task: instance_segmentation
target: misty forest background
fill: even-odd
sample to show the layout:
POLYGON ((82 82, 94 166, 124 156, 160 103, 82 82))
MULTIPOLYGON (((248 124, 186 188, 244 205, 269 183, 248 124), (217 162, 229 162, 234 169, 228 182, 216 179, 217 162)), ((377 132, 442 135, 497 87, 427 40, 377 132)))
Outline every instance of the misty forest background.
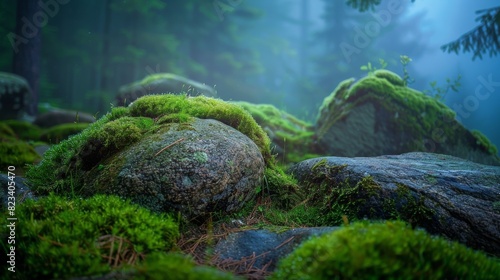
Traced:
MULTIPOLYGON (((431 81, 445 89, 447 78, 452 82, 462 76, 457 92, 449 92, 441 100, 451 107, 463 103, 466 97, 473 94, 478 84, 478 77, 500 81, 499 58, 486 55, 481 58, 465 53, 445 53, 439 47, 455 40, 474 26, 475 10, 497 6, 500 1, 486 1, 478 6, 470 1, 442 1, 438 4, 429 0, 401 1, 403 13, 391 14, 391 20, 374 36, 369 38, 368 45, 347 57, 341 48, 342 43, 356 47, 354 40, 357 28, 362 30, 375 19, 374 14, 387 10, 387 1, 383 1, 372 11, 361 12, 343 1, 321 0, 147 0, 74 0, 60 6, 56 14, 50 17, 42 29, 38 99, 40 105, 85 111, 98 117, 109 111, 120 86, 139 80, 150 74, 162 72, 175 73, 214 87, 223 100, 241 100, 256 103, 268 103, 308 121, 314 122, 321 102, 341 81, 353 77, 360 78, 368 73, 360 68, 369 64, 380 69, 380 58, 387 64, 386 68, 403 76, 400 54, 413 59, 406 68, 413 81, 409 86, 433 95, 431 81), (439 26, 445 26, 442 33, 436 35, 439 26), (442 20, 437 22, 428 18, 442 20)), ((498 109, 500 86, 488 101, 482 101, 479 108, 460 120, 467 128, 480 130, 500 147, 500 132, 497 128, 500 114, 498 109)), ((1 0, 0 6, 0 71, 13 72, 13 48, 6 35, 16 31, 16 6, 23 1, 1 0)))

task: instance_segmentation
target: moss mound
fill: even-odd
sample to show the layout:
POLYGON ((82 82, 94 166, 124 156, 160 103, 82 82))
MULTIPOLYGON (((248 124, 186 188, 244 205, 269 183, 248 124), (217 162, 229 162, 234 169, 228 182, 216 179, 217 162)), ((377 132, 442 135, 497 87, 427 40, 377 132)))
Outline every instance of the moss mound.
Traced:
MULTIPOLYGON (((173 247, 179 235, 177 223, 169 216, 154 214, 146 209, 122 200, 118 197, 98 195, 86 200, 69 200, 53 195, 36 201, 28 200, 16 208, 16 273, 19 279, 64 279, 76 276, 94 275, 107 272, 117 267, 143 259, 145 255, 152 252, 169 250, 173 247)), ((9 228, 4 226, 0 232, 2 236, 9 236, 9 228)), ((2 247, 2 256, 10 252, 5 241, 2 247)), ((8 213, 2 213, 2 219, 6 220, 8 213)), ((12 273, 6 269, 1 273, 12 273)))
POLYGON ((25 164, 31 164, 39 160, 41 158, 38 154, 34 149, 32 145, 22 141, 16 141, 14 140, 9 142, 0 142, 0 167, 5 171, 5 167, 11 165, 20 168, 24 167, 25 164))
POLYGON ((16 139, 16 135, 12 128, 10 126, 3 122, 0 122, 0 139, 3 141, 7 140, 16 139))
POLYGON ((255 121, 249 113, 239 106, 217 99, 203 96, 191 97, 184 95, 174 95, 168 94, 166 95, 153 95, 145 96, 135 101, 130 107, 130 115, 134 117, 140 116, 154 118, 162 117, 169 114, 177 114, 182 113, 194 117, 206 119, 215 119, 240 131, 254 141, 259 148, 266 162, 271 161, 270 140, 260 126, 255 121))
POLYGON ((500 263, 479 252, 469 249, 463 245, 440 238, 433 237, 421 230, 413 230, 400 221, 389 221, 384 223, 356 223, 329 234, 314 238, 304 243, 286 258, 282 259, 271 279, 496 279, 500 272, 500 263))

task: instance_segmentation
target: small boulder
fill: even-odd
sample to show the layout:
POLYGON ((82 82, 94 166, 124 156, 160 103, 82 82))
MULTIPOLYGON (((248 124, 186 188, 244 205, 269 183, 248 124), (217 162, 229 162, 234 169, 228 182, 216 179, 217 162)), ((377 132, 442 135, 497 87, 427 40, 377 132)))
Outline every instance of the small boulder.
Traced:
POLYGON ((239 131, 218 121, 210 119, 195 119, 190 123, 171 123, 113 156, 109 161, 105 162, 98 168, 91 170, 85 181, 85 185, 92 185, 98 188, 95 192, 120 195, 155 211, 178 211, 191 218, 207 215, 212 212, 222 211, 229 213, 241 209, 244 204, 255 196, 257 187, 263 175, 265 166, 264 159, 255 143, 239 131))
POLYGON ((31 94, 31 90, 27 81, 23 77, 10 73, 0 72, 0 120, 15 119, 19 119, 25 111, 31 94))
POLYGON ((118 96, 116 97, 117 105, 120 106, 128 105, 138 98, 145 95, 169 93, 179 94, 184 92, 191 96, 204 95, 209 97, 213 97, 217 95, 215 89, 202 83, 177 75, 170 73, 156 73, 158 74, 153 74, 146 77, 142 80, 121 87, 119 90, 118 96))
POLYGON ((500 212, 497 207, 500 202, 500 167, 483 165, 451 156, 419 152, 399 155, 372 157, 345 158, 341 157, 326 157, 307 160, 299 163, 290 168, 289 172, 294 175, 305 192, 313 194, 317 193, 317 197, 309 198, 323 204, 325 216, 336 211, 339 215, 346 214, 349 220, 364 219, 402 219, 418 227, 422 227, 432 234, 438 234, 463 243, 472 248, 482 250, 499 256, 500 248, 500 212))

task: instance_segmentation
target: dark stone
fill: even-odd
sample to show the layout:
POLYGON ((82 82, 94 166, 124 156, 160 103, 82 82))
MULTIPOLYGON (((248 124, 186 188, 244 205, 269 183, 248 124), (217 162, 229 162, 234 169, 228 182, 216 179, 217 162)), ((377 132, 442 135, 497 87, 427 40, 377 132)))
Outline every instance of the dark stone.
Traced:
POLYGON ((0 72, 0 120, 15 119, 20 119, 27 108, 28 103, 31 96, 31 90, 27 81, 23 77, 10 73, 0 72))
POLYGON ((95 117, 89 114, 75 111, 63 110, 56 110, 58 111, 53 111, 42 114, 36 117, 36 118, 32 123, 43 128, 47 128, 62 124, 71 123, 91 123, 95 121, 95 117))
POLYGON ((500 256, 500 212, 498 208, 500 201, 500 167, 484 165, 446 155, 423 153, 406 153, 408 154, 373 157, 344 158, 340 157, 326 157, 307 160, 292 166, 289 170, 298 180, 300 185, 307 189, 324 182, 331 183, 349 181, 353 186, 369 175, 380 188, 377 194, 366 199, 364 209, 373 209, 370 213, 360 213, 360 215, 370 215, 369 219, 395 219, 394 213, 384 211, 391 202, 398 208, 400 217, 417 226, 425 228, 429 233, 441 235, 460 242, 472 248, 482 250, 500 256), (411 205, 416 212, 404 213, 411 205))
POLYGON ((272 232, 267 230, 250 230, 238 232, 230 234, 224 239, 220 240, 215 247, 215 252, 221 261, 228 260, 241 260, 245 259, 249 263, 255 260, 252 266, 256 269, 265 269, 270 272, 274 270, 278 261, 293 251, 298 246, 312 236, 316 236, 334 231, 339 227, 317 227, 315 228, 298 228, 292 229, 279 233, 272 232))

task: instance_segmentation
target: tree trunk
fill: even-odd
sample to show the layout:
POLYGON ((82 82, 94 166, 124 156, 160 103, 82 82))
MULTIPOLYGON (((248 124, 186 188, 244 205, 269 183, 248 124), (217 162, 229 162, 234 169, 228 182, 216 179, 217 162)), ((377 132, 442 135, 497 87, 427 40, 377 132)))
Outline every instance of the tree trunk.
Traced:
MULTIPOLYGON (((104 15, 102 27, 103 36, 101 56, 102 56, 99 74, 98 80, 99 78, 100 83, 98 88, 101 94, 107 93, 109 85, 109 65, 108 61, 109 53, 109 43, 110 45, 109 37, 110 31, 111 9, 109 0, 104 0, 104 15)), ((105 105, 103 103, 104 97, 100 97, 95 99, 98 101, 97 108, 99 112, 106 112, 105 105)))
POLYGON ((48 15, 42 11, 38 1, 26 0, 17 0, 17 10, 16 35, 25 39, 19 42, 14 50, 13 63, 13 72, 25 78, 28 82, 32 91, 31 102, 27 109, 28 114, 33 115, 37 114, 40 74, 40 61, 41 39, 42 27, 47 24, 48 19, 48 15))

